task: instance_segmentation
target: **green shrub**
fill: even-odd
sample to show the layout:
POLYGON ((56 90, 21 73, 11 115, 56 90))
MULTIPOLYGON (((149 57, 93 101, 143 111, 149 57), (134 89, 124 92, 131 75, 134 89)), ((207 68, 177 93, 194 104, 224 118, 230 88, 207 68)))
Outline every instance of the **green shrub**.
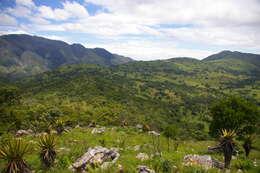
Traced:
POLYGON ((248 160, 238 160, 234 161, 234 164, 233 164, 236 169, 240 169, 244 171, 247 170, 248 170, 254 167, 254 163, 250 160, 246 159, 248 160))
POLYGON ((156 159, 155 157, 155 160, 153 164, 153 168, 155 171, 156 172, 171 173, 173 172, 173 165, 172 161, 166 159, 158 158, 156 159))

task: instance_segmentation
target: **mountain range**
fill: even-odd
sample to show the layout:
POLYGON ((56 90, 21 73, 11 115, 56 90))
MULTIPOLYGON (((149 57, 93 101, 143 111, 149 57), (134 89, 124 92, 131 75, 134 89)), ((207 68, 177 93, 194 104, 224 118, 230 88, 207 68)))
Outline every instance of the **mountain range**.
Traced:
POLYGON ((131 61, 133 59, 126 57, 115 54, 113 54, 102 48, 93 48, 95 49, 86 48, 80 44, 74 44, 70 45, 62 41, 52 40, 41 37, 35 36, 10 34, 12 35, 6 35, 0 36, 0 72, 3 74, 7 74, 10 76, 21 76, 37 74, 46 71, 56 69, 62 66, 76 64, 95 64, 103 66, 117 65, 131 61))

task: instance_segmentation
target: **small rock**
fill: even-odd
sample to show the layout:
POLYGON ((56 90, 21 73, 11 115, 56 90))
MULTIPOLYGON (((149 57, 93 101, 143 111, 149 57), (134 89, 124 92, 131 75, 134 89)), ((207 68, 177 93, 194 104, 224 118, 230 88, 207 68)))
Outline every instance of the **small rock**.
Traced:
POLYGON ((142 130, 143 129, 143 125, 139 124, 137 124, 136 127, 137 129, 141 129, 142 130))
POLYGON ((76 128, 80 128, 80 125, 79 124, 74 127, 76 128))
POLYGON ((140 148, 140 145, 137 145, 133 147, 133 150, 136 151, 140 150, 141 146, 140 148))
POLYGON ((141 160, 142 161, 149 159, 149 156, 145 153, 141 153, 137 154, 136 158, 141 160))
POLYGON ((98 125, 95 123, 91 123, 87 126, 90 127, 96 127, 98 125))
POLYGON ((26 130, 19 130, 16 132, 16 136, 18 136, 29 135, 33 133, 34 132, 30 129, 26 130))
POLYGON ((139 165, 138 167, 137 165, 138 173, 155 173, 155 171, 151 169, 150 170, 147 166, 143 165, 139 165))
POLYGON ((103 134, 105 132, 105 128, 94 128, 91 133, 94 134, 103 134))
POLYGON ((149 131, 148 134, 155 136, 160 136, 160 133, 153 131, 149 131))
POLYGON ((65 132, 69 133, 71 131, 68 129, 64 129, 64 133, 65 132))
POLYGON ((124 167, 120 164, 117 165, 119 166, 117 166, 119 170, 122 170, 123 168, 124 167))

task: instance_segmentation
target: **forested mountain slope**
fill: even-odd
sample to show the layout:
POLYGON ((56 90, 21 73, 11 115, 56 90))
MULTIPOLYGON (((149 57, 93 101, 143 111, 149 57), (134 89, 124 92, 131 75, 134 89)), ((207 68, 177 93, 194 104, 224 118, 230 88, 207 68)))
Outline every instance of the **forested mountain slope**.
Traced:
POLYGON ((49 70, 53 70, 65 65, 78 64, 95 64, 103 66, 107 66, 121 64, 132 60, 132 59, 111 53, 102 48, 96 48, 92 49, 86 48, 80 44, 74 44, 70 45, 62 41, 52 40, 41 37, 26 35, 18 35, 14 34, 12 35, 6 35, 0 36, 0 75, 4 76, 13 77, 26 76, 40 73, 49 70))

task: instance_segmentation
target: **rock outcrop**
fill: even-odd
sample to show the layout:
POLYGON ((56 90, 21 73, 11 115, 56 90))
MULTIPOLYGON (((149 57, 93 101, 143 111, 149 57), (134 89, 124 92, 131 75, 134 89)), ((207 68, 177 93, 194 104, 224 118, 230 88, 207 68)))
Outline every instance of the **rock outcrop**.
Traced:
POLYGON ((206 155, 202 156, 198 155, 187 155, 185 156, 184 157, 184 165, 187 166, 198 165, 204 168, 204 169, 215 168, 219 168, 223 169, 224 167, 224 163, 221 162, 216 159, 215 159, 210 156, 206 155))
POLYGON ((101 146, 97 146, 93 148, 89 148, 87 152, 73 163, 69 168, 70 169, 81 172, 87 171, 87 166, 89 166, 93 167, 98 164, 101 168, 105 168, 107 167, 111 164, 115 162, 116 162, 120 155, 118 152, 119 151, 115 148, 113 148, 109 149, 101 146))

